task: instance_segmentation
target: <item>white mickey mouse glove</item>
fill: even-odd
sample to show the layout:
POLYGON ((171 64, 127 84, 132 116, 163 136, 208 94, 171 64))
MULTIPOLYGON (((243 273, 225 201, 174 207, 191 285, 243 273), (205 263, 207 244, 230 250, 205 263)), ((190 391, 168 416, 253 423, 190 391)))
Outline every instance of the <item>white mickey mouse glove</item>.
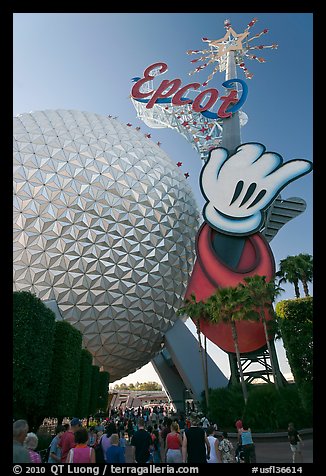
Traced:
POLYGON ((203 210, 204 219, 211 227, 223 233, 241 236, 255 233, 262 228, 264 221, 264 211, 273 201, 282 189, 290 182, 312 171, 312 162, 300 159, 288 161, 285 165, 281 156, 273 152, 265 152, 266 148, 261 143, 247 143, 238 146, 235 153, 229 157, 226 149, 220 147, 212 151, 201 172, 200 179, 200 184, 206 203, 203 210))

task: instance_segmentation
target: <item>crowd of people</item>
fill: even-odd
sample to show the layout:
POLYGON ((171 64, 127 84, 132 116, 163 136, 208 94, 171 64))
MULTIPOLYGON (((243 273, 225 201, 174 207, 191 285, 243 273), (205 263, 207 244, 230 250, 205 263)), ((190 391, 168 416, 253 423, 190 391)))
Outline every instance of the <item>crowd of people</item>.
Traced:
MULTIPOLYGON (((87 420, 82 421, 78 418, 73 418, 69 423, 57 425, 44 462, 55 464, 62 463, 114 463, 119 464, 129 462, 138 464, 155 463, 181 463, 198 464, 233 463, 256 463, 255 447, 250 428, 239 418, 235 423, 237 434, 236 446, 231 442, 226 431, 218 432, 217 424, 212 424, 205 415, 193 413, 187 416, 167 411, 162 405, 150 409, 142 407, 137 408, 115 409, 111 412, 110 417, 101 421, 92 421, 91 425, 87 427, 87 420), (126 461, 126 446, 131 447, 126 461)), ((16 420, 13 425, 13 455, 14 463, 42 463, 40 453, 36 451, 39 439, 35 433, 29 432, 28 423, 24 420, 16 420)), ((301 456, 300 445, 302 441, 300 436, 293 424, 289 424, 288 435, 294 463, 301 456)))

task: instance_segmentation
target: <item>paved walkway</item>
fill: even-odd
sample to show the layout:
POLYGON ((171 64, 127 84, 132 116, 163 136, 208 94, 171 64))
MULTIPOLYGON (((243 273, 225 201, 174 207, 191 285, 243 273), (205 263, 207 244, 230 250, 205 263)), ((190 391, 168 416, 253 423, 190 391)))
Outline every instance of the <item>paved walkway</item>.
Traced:
MULTIPOLYGON (((271 437, 270 441, 255 441, 257 463, 283 464, 287 463, 288 464, 292 464, 292 453, 288 441, 274 441, 271 437)), ((304 445, 302 450, 303 458, 303 463, 313 463, 313 440, 311 436, 306 436, 304 439, 304 445)), ((131 448, 127 444, 126 451, 126 462, 131 464, 131 448)), ((234 443, 234 441, 230 440, 234 443)))
MULTIPOLYGON (((257 463, 292 463, 292 454, 289 443, 286 441, 269 441, 259 442, 255 442, 256 451, 257 463)), ((305 438, 304 441, 304 445, 302 449, 303 461, 305 463, 313 463, 313 442, 312 438, 305 438)))

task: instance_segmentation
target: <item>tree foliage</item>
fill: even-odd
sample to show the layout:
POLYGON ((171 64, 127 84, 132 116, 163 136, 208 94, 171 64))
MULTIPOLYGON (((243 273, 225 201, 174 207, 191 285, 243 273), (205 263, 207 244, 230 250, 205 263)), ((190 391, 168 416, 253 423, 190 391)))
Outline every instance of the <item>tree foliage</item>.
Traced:
POLYGON ((287 357, 292 373, 297 384, 302 397, 305 408, 312 409, 312 393, 313 371, 313 297, 296 299, 278 302, 276 308, 277 319, 286 352, 287 357))
POLYGON ((302 253, 295 256, 290 256, 280 261, 279 270, 275 275, 280 278, 279 283, 284 282, 288 282, 294 284, 295 294, 296 298, 300 298, 300 294, 299 283, 301 280, 306 298, 309 296, 308 282, 312 282, 313 276, 313 258, 311 255, 302 253))
POLYGON ((253 386, 249 394, 248 402, 243 415, 244 420, 253 430, 268 431, 286 430, 289 422, 291 421, 299 428, 312 426, 312 422, 308 415, 303 408, 297 386, 294 384, 290 384, 278 390, 271 384, 263 384, 261 385, 253 386))
POLYGON ((309 297, 309 292, 308 283, 313 281, 313 259, 312 255, 300 253, 298 256, 299 264, 298 262, 299 269, 299 273, 300 279, 302 283, 305 295, 305 297, 309 297))
POLYGON ((97 406, 98 410, 101 411, 105 412, 107 410, 108 406, 108 400, 109 378, 109 373, 105 371, 100 371, 102 372, 99 372, 98 395, 98 399, 97 406))
POLYGON ((106 411, 108 403, 109 372, 99 372, 99 367, 92 365, 92 356, 90 352, 82 348, 82 333, 66 321, 55 321, 55 314, 39 299, 31 293, 23 291, 14 292, 13 300, 14 306, 13 318, 14 346, 13 358, 14 364, 14 418, 26 418, 31 428, 35 431, 45 416, 57 417, 60 423, 63 417, 78 416, 82 418, 94 413, 98 410, 106 411))
POLYGON ((311 382, 313 378, 313 297, 282 301, 276 304, 276 313, 278 317, 278 322, 286 351, 287 358, 289 362, 294 378, 299 386, 302 382, 311 382))
POLYGON ((86 349, 81 349, 80 370, 80 379, 78 396, 78 400, 76 408, 76 415, 80 418, 87 417, 88 415, 89 406, 91 389, 92 365, 92 356, 90 352, 86 349))
POLYGON ((48 415, 55 416, 61 421, 62 417, 70 417, 74 416, 78 405, 77 404, 79 396, 80 368, 80 362, 82 346, 82 333, 66 321, 57 321, 55 328, 55 337, 54 352, 50 388, 48 399, 49 405, 48 415))
POLYGON ((53 353, 55 314, 48 308, 34 294, 24 291, 13 292, 13 407, 15 418, 26 418, 32 429, 38 422, 44 418, 44 408, 46 403, 51 375, 51 369, 53 353))
POLYGON ((219 429, 235 432, 235 422, 238 417, 242 418, 251 428, 253 432, 261 432, 286 431, 289 421, 293 422, 297 428, 307 428, 311 427, 313 423, 311 415, 304 408, 301 401, 299 392, 296 384, 290 384, 277 390, 275 386, 271 384, 264 384, 256 385, 250 384, 248 387, 248 400, 246 405, 244 405, 240 385, 233 385, 227 388, 222 388, 211 390, 209 400, 209 412, 208 416, 211 421, 217 423, 219 429))
POLYGON ((237 286, 231 287, 218 288, 214 294, 208 298, 205 304, 206 315, 209 316, 209 320, 213 323, 217 323, 221 322, 230 325, 231 329, 234 346, 243 394, 245 403, 247 402, 248 396, 248 392, 243 372, 240 356, 240 352, 238 342, 238 337, 236 325, 236 322, 244 320, 254 321, 259 319, 259 314, 246 306, 246 296, 243 291, 243 287, 239 285, 237 286))
POLYGON ((213 389, 209 390, 209 402, 208 417, 210 421, 217 423, 219 429, 232 429, 233 431, 234 423, 237 418, 243 416, 244 406, 244 402, 241 385, 237 384, 229 387, 213 389))
POLYGON ((97 407, 98 403, 99 389, 99 366, 93 365, 92 366, 91 385, 91 389, 89 405, 89 415, 93 415, 97 412, 98 408, 97 407))

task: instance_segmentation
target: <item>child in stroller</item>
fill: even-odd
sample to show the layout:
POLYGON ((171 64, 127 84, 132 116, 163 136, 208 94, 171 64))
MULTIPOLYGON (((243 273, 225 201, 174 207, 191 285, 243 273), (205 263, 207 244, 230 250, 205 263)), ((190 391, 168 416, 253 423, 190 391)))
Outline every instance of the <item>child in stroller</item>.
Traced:
POLYGON ((244 462, 244 453, 241 442, 238 442, 235 453, 235 461, 236 463, 240 463, 244 462))

